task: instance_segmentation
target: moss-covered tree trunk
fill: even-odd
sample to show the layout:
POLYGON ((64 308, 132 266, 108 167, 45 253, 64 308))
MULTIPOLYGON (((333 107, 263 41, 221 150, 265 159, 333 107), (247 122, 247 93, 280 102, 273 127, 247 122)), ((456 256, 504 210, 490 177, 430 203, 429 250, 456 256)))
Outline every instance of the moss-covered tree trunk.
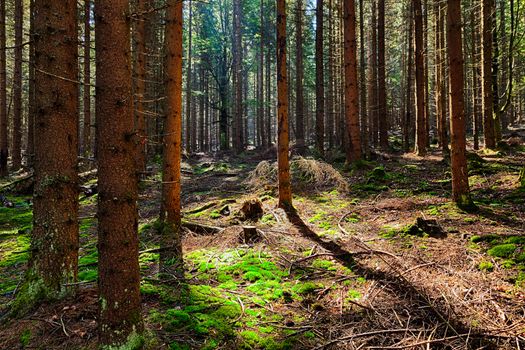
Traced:
POLYGON ((278 107, 278 128, 277 132, 278 136, 278 170, 279 192, 279 207, 289 209, 292 207, 292 200, 289 161, 289 145, 288 122, 288 88, 286 58, 286 7, 285 0, 277 0, 277 65, 278 107))
POLYGON ((98 186, 99 190, 98 213, 99 287, 99 341, 102 347, 130 349, 139 348, 141 341, 142 323, 140 293, 140 275, 138 259, 137 177, 136 166, 136 150, 133 105, 130 44, 130 18, 128 0, 97 0, 95 4, 96 78, 97 93, 96 98, 98 157, 98 186))
POLYGON ((469 192, 468 174, 466 154, 466 139, 465 130, 466 128, 464 106, 464 61, 462 49, 462 36, 461 13, 460 0, 448 0, 447 19, 447 38, 449 75, 449 101, 451 118, 450 119, 451 151, 452 193, 454 201, 461 207, 470 207, 472 203, 469 192))
POLYGON ((181 188, 180 178, 181 174, 182 99, 182 23, 183 19, 182 10, 182 2, 178 0, 171 0, 168 7, 166 25, 166 70, 167 110, 164 145, 163 182, 163 203, 165 223, 161 239, 161 245, 164 249, 161 254, 161 272, 164 278, 182 277, 182 264, 181 223, 181 204, 180 200, 181 188))
POLYGON ((35 55, 35 101, 36 105, 35 128, 35 172, 35 183, 33 199, 33 226, 31 246, 31 255, 25 280, 17 296, 14 307, 15 311, 22 312, 42 301, 60 298, 74 291, 71 283, 76 282, 78 261, 78 185, 77 164, 78 142, 78 87, 75 82, 78 76, 77 53, 77 9, 75 0, 58 0, 50 1, 36 0, 35 5, 34 35, 35 55))

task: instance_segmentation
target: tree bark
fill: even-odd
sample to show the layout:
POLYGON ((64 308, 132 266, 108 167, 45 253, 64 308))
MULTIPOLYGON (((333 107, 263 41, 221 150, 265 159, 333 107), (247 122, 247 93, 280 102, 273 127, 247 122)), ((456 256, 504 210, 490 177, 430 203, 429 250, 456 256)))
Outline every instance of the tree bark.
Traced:
POLYGON ((185 117, 186 124, 186 128, 185 132, 186 140, 185 139, 186 146, 186 150, 188 153, 192 153, 191 144, 191 113, 192 103, 191 105, 192 97, 192 0, 189 0, 188 5, 189 12, 188 25, 188 41, 187 56, 186 79, 186 119, 185 117))
POLYGON ((22 0, 15 0, 15 38, 14 61, 13 84, 13 118, 12 141, 12 170, 16 171, 21 168, 22 158, 21 153, 22 131, 21 129, 22 125, 22 61, 23 47, 22 43, 23 29, 23 4, 22 0))
POLYGON ((180 199, 181 189, 180 179, 181 175, 181 150, 182 112, 182 43, 183 39, 182 30, 182 2, 178 0, 171 0, 168 6, 166 32, 166 77, 167 99, 167 116, 165 129, 164 146, 163 183, 163 198, 165 214, 165 221, 161 239, 161 247, 165 248, 160 257, 161 272, 165 278, 172 278, 173 275, 179 278, 183 278, 183 264, 181 230, 181 203, 180 199))
POLYGON ((447 159, 450 155, 447 128, 448 130, 446 102, 447 101, 446 90, 446 85, 445 76, 446 72, 445 65, 446 58, 445 35, 444 27, 446 10, 444 4, 436 3, 435 5, 436 17, 436 31, 435 35, 436 41, 435 51, 436 57, 435 56, 436 86, 435 90, 436 106, 436 113, 438 128, 439 143, 441 147, 443 157, 447 159))
POLYGON ((364 26, 364 0, 359 0, 359 14, 360 22, 359 26, 360 34, 360 63, 359 67, 360 93, 360 111, 361 133, 361 137, 362 147, 367 158, 370 152, 369 149, 369 145, 367 115, 366 81, 366 70, 365 49, 364 26))
POLYGON ((79 239, 78 232, 78 183, 77 166, 78 144, 78 87, 75 82, 78 76, 77 49, 77 13, 76 0, 55 0, 53 1, 35 1, 34 41, 35 49, 35 100, 36 104, 35 143, 35 182, 33 198, 33 227, 31 241, 31 255, 23 284, 15 300, 14 310, 22 313, 41 301, 58 299, 75 292, 71 285, 77 280, 79 239))
POLYGON ((289 145, 288 122, 288 89, 286 59, 286 4, 285 0, 277 0, 277 45, 276 50, 277 58, 278 112, 278 169, 279 191, 279 207, 286 209, 292 209, 292 199, 289 164, 289 145))
POLYGON ((7 165, 9 152, 8 139, 7 100, 7 90, 6 67, 6 10, 5 1, 0 1, 0 177, 4 177, 8 175, 8 170, 7 165))
POLYGON ((303 54, 303 5, 302 0, 297 0, 296 5, 296 112, 296 132, 295 132, 298 151, 301 155, 304 151, 305 146, 304 133, 304 96, 303 81, 304 77, 303 54))
POLYGON ((91 0, 84 0, 84 67, 83 104, 83 132, 82 153, 88 156, 91 152, 91 83, 90 85, 91 77, 91 27, 90 23, 91 15, 91 0))
POLYGON ((371 4, 372 10, 371 22, 370 33, 371 31, 370 39, 371 43, 370 44, 369 67, 368 90, 369 112, 368 112, 370 123, 369 121, 370 129, 370 141, 374 146, 378 146, 378 126, 377 99, 378 95, 377 82, 377 28, 376 15, 377 11, 376 5, 376 1, 372 0, 371 4))
POLYGON ((146 112, 144 107, 144 103, 146 92, 146 69, 147 65, 146 32, 146 24, 150 16, 146 16, 146 0, 137 0, 137 8, 138 16, 135 28, 135 65, 134 69, 135 75, 134 88, 135 100, 135 126, 138 140, 137 145, 137 171, 140 173, 145 171, 146 167, 147 142, 146 119, 146 112))
POLYGON ((423 21, 421 1, 419 0, 413 0, 414 10, 414 19, 415 41, 415 60, 416 82, 416 132, 415 153, 420 156, 425 156, 426 154, 427 140, 426 142, 425 102, 424 73, 424 59, 423 36, 423 21))
POLYGON ((34 0, 30 0, 30 4, 29 15, 30 19, 29 38, 30 38, 29 51, 28 78, 29 81, 28 86, 28 95, 27 140, 26 159, 28 168, 32 168, 34 164, 34 124, 36 111, 35 106, 35 73, 34 60, 35 56, 34 43, 34 0))
POLYGON ((378 80, 377 84, 378 88, 377 95, 377 109, 379 133, 379 142, 382 150, 387 151, 389 147, 388 142, 388 127, 387 116, 386 93, 386 85, 385 78, 386 80, 385 67, 385 0, 378 0, 377 5, 377 78, 378 80))
POLYGON ((233 71, 234 79, 234 112, 233 131, 234 147, 237 152, 241 152, 244 147, 242 138, 243 124, 243 106, 242 57, 243 52, 242 49, 241 30, 242 32, 241 23, 241 0, 233 0, 233 31, 234 35, 233 46, 233 63, 234 73, 233 71))
POLYGON ((466 208, 472 206, 469 191, 468 175, 466 151, 465 121, 463 87, 464 85, 463 71, 462 34, 460 0, 448 0, 447 19, 447 31, 449 74, 449 99, 451 118, 450 117, 451 146, 452 197, 458 206, 466 208))
POLYGON ((323 43, 323 27, 324 23, 323 18, 323 0, 317 0, 316 17, 316 27, 315 50, 316 87, 316 148, 320 155, 324 156, 324 66, 323 43))
POLYGON ((493 149, 496 145, 495 132, 493 114, 493 106, 492 75, 492 29, 492 17, 494 14, 494 0, 481 0, 481 29, 482 53, 481 57, 482 67, 482 97, 483 119, 484 142, 485 148, 493 149))
POLYGON ((140 293, 140 272, 138 260, 137 204, 138 194, 136 166, 136 152, 131 67, 129 5, 127 0, 96 0, 95 6, 96 68, 96 82, 97 90, 96 101, 98 156, 98 210, 99 290, 99 342, 102 347, 126 348, 141 341, 142 323, 140 293))
POLYGON ((345 86, 345 117, 349 143, 347 147, 346 162, 350 163, 355 161, 361 159, 361 146, 359 122, 359 103, 357 71, 357 59, 356 26, 355 5, 354 0, 344 0, 344 64, 345 86))

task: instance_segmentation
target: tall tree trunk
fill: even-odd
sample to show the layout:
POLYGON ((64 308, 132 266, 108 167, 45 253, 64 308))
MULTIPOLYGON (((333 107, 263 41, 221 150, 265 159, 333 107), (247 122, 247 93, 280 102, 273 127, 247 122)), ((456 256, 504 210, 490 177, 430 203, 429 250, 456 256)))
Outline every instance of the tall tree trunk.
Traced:
POLYGON ((493 114, 493 101, 494 103, 492 87, 492 47, 492 17, 494 14, 494 0, 481 0, 481 30, 482 52, 481 56, 482 68, 482 97, 483 119, 484 141, 485 148, 493 149, 496 145, 495 132, 493 114))
POLYGON ((142 323, 140 293, 140 272, 138 260, 137 204, 138 192, 136 166, 136 152, 134 118, 131 69, 129 3, 125 0, 96 0, 95 6, 96 68, 96 82, 97 90, 96 101, 98 156, 98 222, 99 280, 99 342, 101 347, 114 348, 127 348, 139 342, 143 327, 142 323))
POLYGON ((234 109, 233 132, 233 140, 234 147, 237 152, 241 152, 244 147, 242 138, 243 124, 243 102, 242 57, 243 50, 242 49, 241 30, 242 32, 241 23, 241 0, 233 0, 233 31, 234 35, 233 46, 233 65, 234 73, 233 71, 234 79, 233 78, 234 86, 234 109))
POLYGON ((135 28, 135 65, 134 69, 135 75, 134 87, 135 91, 135 126, 138 139, 137 148, 137 171, 140 173, 145 171, 146 167, 147 142, 146 119, 146 112, 144 106, 144 102, 146 94, 146 69, 147 65, 146 32, 146 24, 150 16, 146 15, 146 0, 137 0, 137 5, 138 17, 135 28))
POLYGON ((385 151, 389 149, 388 140, 388 123, 387 116, 385 70, 385 0, 378 0, 377 7, 377 76, 378 82, 377 107, 379 134, 380 148, 385 151))
POLYGON ((413 28, 414 20, 413 22, 414 7, 413 2, 410 2, 408 12, 408 32, 407 47, 408 45, 407 54, 406 79, 405 113, 403 125, 404 127, 404 137, 403 144, 405 153, 409 151, 410 147, 412 124, 413 117, 412 114, 412 107, 411 103, 412 87, 413 55, 413 28))
POLYGON ((5 1, 0 1, 0 177, 4 177, 8 175, 8 170, 7 166, 8 160, 8 136, 7 103, 6 55, 6 10, 5 1))
POLYGON ((365 49, 364 26, 364 0, 359 0, 359 15, 360 45, 360 62, 359 69, 360 77, 359 75, 360 85, 360 111, 361 133, 361 137, 362 147, 367 158, 368 158, 370 150, 369 149, 369 144, 367 116, 366 82, 366 72, 365 49))
POLYGON ((436 115, 438 127, 438 135, 439 141, 442 151, 442 156, 447 159, 450 155, 448 145, 448 137, 447 128, 448 130, 446 103, 447 99, 446 92, 445 59, 446 55, 445 50, 444 26, 446 9, 444 4, 436 2, 435 5, 436 18, 435 49, 435 63, 436 85, 435 91, 436 105, 436 115))
POLYGON ((304 133, 304 100, 303 81, 304 77, 303 54, 303 5, 302 0, 297 0, 296 5, 296 112, 295 110, 296 118, 296 140, 298 151, 301 155, 304 151, 305 146, 304 133))
POLYGON ((370 123, 370 140, 374 146, 378 146, 378 109, 377 111, 378 103, 377 74, 377 28, 376 15, 377 13, 376 0, 372 0, 371 5, 372 10, 370 33, 371 31, 370 39, 371 41, 370 46, 369 67, 368 90, 369 112, 368 112, 370 123))
POLYGON ((91 76, 91 27, 90 23, 91 15, 91 0, 84 0, 84 66, 83 64, 84 72, 83 97, 83 130, 82 153, 88 156, 91 152, 91 76))
POLYGON ((323 27, 324 23, 323 18, 323 0, 317 0, 316 17, 316 27, 315 50, 316 88, 316 148, 320 155, 324 155, 324 71, 323 38, 323 27))
POLYGON ((277 41, 276 50, 277 58, 278 112, 278 169, 279 191, 279 207, 286 209, 292 209, 292 199, 289 164, 289 146, 288 123, 288 89, 286 59, 286 4, 285 0, 277 0, 277 41))
POLYGON ((447 32, 449 75, 449 102, 450 106, 451 158, 452 186, 452 196, 457 205, 466 208, 473 206, 470 198, 469 189, 466 150, 465 121, 463 87, 464 85, 463 70, 462 35, 460 0, 448 0, 447 17, 447 32))
POLYGON ((164 146, 163 181, 162 196, 165 220, 161 238, 161 247, 165 248, 160 257, 161 273, 164 278, 183 277, 183 262, 181 232, 181 203, 180 199, 181 191, 181 156, 182 107, 182 43, 183 39, 182 30, 183 21, 182 2, 178 0, 170 0, 168 4, 166 26, 166 70, 167 116, 165 129, 164 146))
POLYGON ((326 118, 325 132, 328 138, 328 148, 331 149, 334 147, 334 52, 333 29, 334 25, 333 4, 333 0, 329 0, 328 25, 328 53, 327 66, 328 70, 327 85, 326 106, 325 110, 326 118))
POLYGON ((191 148, 191 112, 192 104, 191 106, 192 96, 192 0, 189 0, 188 5, 189 12, 188 25, 188 41, 187 56, 186 79, 186 119, 185 117, 186 125, 185 136, 186 150, 189 154, 193 151, 191 148))
POLYGON ((35 56, 34 43, 34 4, 35 0, 30 0, 30 8, 29 12, 30 22, 29 34, 30 40, 29 47, 28 82, 28 110, 27 141, 27 151, 26 149, 27 164, 28 168, 33 168, 34 160, 34 124, 36 111, 35 106, 35 73, 34 60, 35 56))
POLYGON ((78 85, 74 82, 78 79, 77 50, 77 12, 76 1, 71 0, 35 1, 34 43, 35 47, 35 97, 36 101, 35 146, 35 183, 33 199, 33 227, 31 241, 31 255, 23 284, 15 301, 14 310, 24 312, 39 302, 61 298, 74 292, 72 284, 77 280, 79 239, 78 232, 78 186, 77 165, 78 143, 78 85))
POLYGON ((416 79, 416 132, 415 153, 420 156, 426 155, 426 149, 427 143, 426 138, 425 105, 424 70, 424 59, 423 36, 423 21, 421 1, 419 0, 413 0, 414 10, 414 19, 415 41, 415 57, 416 79))
POLYGON ((13 90, 13 118, 12 141, 12 169, 15 171, 20 169, 22 160, 21 153, 22 131, 21 129, 22 125, 22 58, 23 48, 22 44, 23 28, 23 4, 22 0, 15 0, 15 42, 14 57, 13 90))
MULTIPOLYGON (((265 81, 266 85, 266 126, 266 135, 267 139, 266 143, 269 148, 272 144, 273 137, 272 132, 272 106, 271 83, 271 62, 269 58, 270 56, 270 52, 271 48, 268 46, 268 55, 266 61, 266 77, 265 81)), ((268 18, 266 22, 269 22, 268 18)))
POLYGON ((344 0, 344 64, 345 86, 345 117, 349 143, 347 147, 346 160, 348 164, 355 161, 361 159, 361 146, 359 122, 359 103, 357 71, 357 59, 356 26, 355 5, 354 0, 344 0))
POLYGON ((265 54, 264 49, 264 39, 265 41, 264 30, 265 26, 264 19, 265 21, 264 12, 264 0, 260 0, 260 15, 261 19, 260 24, 260 31, 259 54, 259 72, 258 89, 259 93, 258 102, 258 110, 259 126, 257 131, 258 135, 259 143, 264 150, 268 147, 265 124, 265 108, 264 104, 265 100, 264 88, 265 90, 264 79, 264 58, 265 54))
POLYGON ((497 24, 496 5, 495 0, 494 0, 493 4, 492 15, 492 47, 493 52, 492 61, 492 73, 491 77, 493 100, 493 113, 494 133, 496 145, 501 139, 501 123, 499 109, 499 86, 498 82, 499 74, 499 65, 500 55, 497 24))
MULTIPOLYGON (((471 15, 470 19, 471 25, 472 51, 473 55, 472 56, 472 88, 473 92, 472 94, 473 116, 473 148, 478 151, 479 147, 480 121, 481 121, 480 114, 481 89, 480 85, 480 64, 479 60, 480 56, 479 50, 480 44, 480 37, 479 32, 476 27, 479 16, 479 9, 471 10, 471 15)), ((472 1, 473 5, 477 4, 477 1, 472 1)))

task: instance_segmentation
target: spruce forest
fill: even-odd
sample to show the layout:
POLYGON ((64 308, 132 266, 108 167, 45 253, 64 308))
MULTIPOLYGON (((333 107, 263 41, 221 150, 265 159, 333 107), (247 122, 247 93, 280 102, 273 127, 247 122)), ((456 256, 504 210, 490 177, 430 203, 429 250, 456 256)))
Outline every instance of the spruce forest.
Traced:
POLYGON ((103 350, 278 349, 525 349, 525 0, 0 0, 0 350, 33 349, 103 350))

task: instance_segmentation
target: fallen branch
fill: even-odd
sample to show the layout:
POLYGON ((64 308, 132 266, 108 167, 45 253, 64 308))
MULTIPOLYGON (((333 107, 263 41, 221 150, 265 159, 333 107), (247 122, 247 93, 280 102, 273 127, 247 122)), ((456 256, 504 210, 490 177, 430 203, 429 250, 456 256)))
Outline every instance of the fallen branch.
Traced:
POLYGON ((182 227, 184 227, 193 232, 202 234, 207 235, 213 234, 217 234, 223 231, 225 229, 224 228, 212 226, 207 225, 183 220, 182 223, 182 227))

